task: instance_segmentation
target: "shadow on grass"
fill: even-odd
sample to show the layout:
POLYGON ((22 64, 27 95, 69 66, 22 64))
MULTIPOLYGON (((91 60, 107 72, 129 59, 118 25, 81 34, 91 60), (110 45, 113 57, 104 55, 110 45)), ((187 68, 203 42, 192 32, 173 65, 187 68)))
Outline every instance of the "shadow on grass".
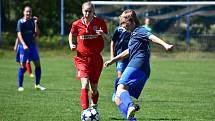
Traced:
MULTIPOLYGON (((172 118, 137 118, 138 121, 155 121, 159 120, 168 121, 178 121, 182 119, 172 118)), ((122 118, 117 118, 113 117, 109 119, 112 121, 126 121, 126 120, 122 118)))

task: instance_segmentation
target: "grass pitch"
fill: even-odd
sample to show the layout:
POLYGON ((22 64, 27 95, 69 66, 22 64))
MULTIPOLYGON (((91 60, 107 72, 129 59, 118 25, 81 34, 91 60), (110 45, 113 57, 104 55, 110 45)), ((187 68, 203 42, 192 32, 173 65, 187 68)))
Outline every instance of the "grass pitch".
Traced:
MULTIPOLYGON (((136 115, 138 121, 211 121, 215 120, 215 58, 205 59, 206 58, 197 59, 199 58, 179 59, 152 57, 151 60, 151 75, 140 97, 139 101, 135 100, 136 103, 140 103, 141 109, 136 115)), ((75 69, 72 58, 72 55, 64 55, 56 56, 49 53, 48 54, 44 52, 45 53, 41 53, 42 77, 41 84, 47 88, 47 90, 43 92, 34 90, 34 80, 29 77, 27 72, 25 75, 24 82, 24 92, 17 92, 17 70, 18 66, 14 58, 15 54, 11 56, 1 56, 0 58, 0 121, 79 121, 80 117, 81 109, 79 101, 81 83, 75 79, 75 69)), ((99 103, 99 110, 101 118, 101 121, 121 121, 123 120, 120 113, 115 104, 111 102, 114 81, 116 74, 114 65, 109 68, 103 70, 99 85, 100 96, 99 103)))

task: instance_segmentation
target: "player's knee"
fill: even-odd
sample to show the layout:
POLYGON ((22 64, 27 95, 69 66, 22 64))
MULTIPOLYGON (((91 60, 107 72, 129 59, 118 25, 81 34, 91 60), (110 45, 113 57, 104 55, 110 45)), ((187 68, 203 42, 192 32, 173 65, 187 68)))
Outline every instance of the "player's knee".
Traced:
POLYGON ((99 93, 97 89, 95 90, 96 89, 92 90, 91 91, 92 96, 93 95, 97 95, 99 93))
POLYGON ((35 61, 34 63, 35 67, 40 68, 41 67, 40 62, 41 61, 35 61))
POLYGON ((115 96, 115 104, 118 106, 122 103, 119 97, 117 96, 115 96))
POLYGON ((26 64, 24 63, 20 63, 20 68, 24 69, 25 67, 26 69, 26 64))

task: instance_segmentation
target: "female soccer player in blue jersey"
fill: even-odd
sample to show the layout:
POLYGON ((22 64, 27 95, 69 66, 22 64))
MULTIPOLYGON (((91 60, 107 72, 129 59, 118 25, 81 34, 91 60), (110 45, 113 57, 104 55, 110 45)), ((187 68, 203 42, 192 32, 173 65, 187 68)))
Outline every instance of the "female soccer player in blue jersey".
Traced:
POLYGON ((18 20, 17 27, 16 29, 19 42, 18 45, 16 57, 16 61, 20 63, 20 65, 18 71, 18 91, 22 91, 24 90, 23 86, 23 82, 24 74, 26 70, 26 64, 25 64, 27 60, 33 61, 35 66, 35 77, 36 75, 35 82, 35 89, 43 90, 47 89, 40 85, 41 72, 41 68, 38 50, 35 42, 35 38, 39 30, 38 28, 37 21, 38 21, 37 17, 32 17, 32 10, 30 6, 25 6, 24 9, 23 14, 24 16, 20 19, 18 20))
POLYGON ((130 96, 132 96, 137 99, 138 99, 145 84, 145 83, 149 77, 150 73, 150 64, 149 60, 150 56, 150 49, 149 42, 150 40, 161 45, 167 50, 173 49, 173 45, 168 44, 145 29, 144 27, 140 26, 140 23, 136 15, 135 11, 131 10, 126 10, 121 14, 120 19, 120 24, 127 30, 132 32, 131 35, 128 46, 128 49, 124 51, 120 54, 110 60, 105 62, 104 65, 106 67, 115 62, 128 56, 129 56, 129 63, 122 75, 118 83, 116 94, 115 101, 123 115, 124 118, 135 121, 136 119, 134 118, 135 112, 139 110, 139 106, 134 104, 130 96))
MULTIPOLYGON (((121 53, 125 50, 128 49, 128 44, 130 37, 131 32, 130 34, 130 32, 126 31, 126 29, 121 26, 118 26, 115 30, 113 35, 110 47, 110 59, 111 59, 121 53)), ((129 61, 128 57, 127 59, 126 57, 125 59, 117 61, 116 63, 116 67, 117 75, 115 82, 114 91, 112 98, 112 101, 115 102, 115 97, 117 85, 118 82, 129 61)))

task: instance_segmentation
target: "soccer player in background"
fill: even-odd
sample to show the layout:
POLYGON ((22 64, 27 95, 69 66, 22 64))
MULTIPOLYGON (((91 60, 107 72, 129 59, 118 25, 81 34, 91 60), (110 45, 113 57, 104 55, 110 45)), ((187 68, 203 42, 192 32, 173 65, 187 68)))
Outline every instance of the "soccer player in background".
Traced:
POLYGON ((121 14, 120 18, 120 22, 121 26, 125 28, 128 31, 132 31, 128 46, 128 49, 124 51, 123 52, 112 59, 105 62, 104 65, 106 67, 118 60, 125 58, 125 57, 129 56, 129 63, 122 75, 118 83, 115 100, 115 102, 119 109, 122 113, 124 118, 125 118, 132 121, 136 121, 136 120, 135 116, 134 118, 135 112, 139 110, 139 106, 135 104, 134 103, 130 96, 132 96, 137 99, 138 99, 144 86, 146 81, 148 80, 150 73, 150 50, 149 41, 151 41, 157 43, 161 45, 167 50, 168 50, 172 49, 173 45, 168 44, 148 31, 144 27, 140 26, 140 23, 136 15, 135 11, 131 10, 126 10, 121 14))
MULTIPOLYGON (((111 59, 121 53, 128 48, 128 44, 130 37, 130 32, 126 31, 126 29, 121 26, 118 26, 115 30, 111 41, 110 50, 110 59, 111 59)), ((112 97, 112 101, 115 102, 115 97, 117 85, 118 82, 129 61, 129 58, 125 58, 125 59, 117 61, 116 64, 116 66, 117 76, 115 81, 114 92, 112 97)))
POLYGON ((81 19, 77 20, 72 23, 71 31, 69 34, 69 44, 72 51, 76 50, 76 45, 72 42, 74 42, 74 38, 77 37, 77 55, 74 59, 75 65, 77 69, 76 76, 77 78, 81 80, 81 94, 80 99, 81 105, 83 110, 87 109, 89 106, 88 89, 89 91, 88 87, 90 87, 90 91, 91 105, 93 108, 97 108, 98 99, 99 97, 99 93, 97 88, 99 80, 100 75, 103 67, 103 59, 101 55, 101 53, 104 47, 104 41, 106 37, 107 32, 107 28, 105 23, 102 19, 95 16, 95 10, 93 4, 90 2, 84 2, 82 6, 82 12, 83 16, 81 19))
POLYGON ((150 25, 150 18, 146 18, 144 19, 144 23, 143 27, 146 27, 144 28, 150 32, 152 32, 152 29, 150 25))
POLYGON ((24 90, 23 85, 24 74, 26 70, 26 64, 27 60, 32 61, 34 61, 33 62, 35 66, 35 89, 41 90, 42 91, 46 89, 46 88, 41 86, 40 84, 41 74, 41 68, 39 55, 37 46, 35 40, 35 38, 39 30, 38 27, 37 23, 38 19, 37 17, 32 17, 32 10, 30 6, 25 6, 23 12, 23 17, 18 20, 16 29, 18 38, 19 41, 17 50, 16 61, 19 62, 18 77, 18 91, 22 91, 24 90))
MULTIPOLYGON (((29 60, 27 60, 26 63, 26 68, 28 72, 30 77, 33 78, 34 78, 34 74, 32 72, 31 65, 29 60)), ((17 37, 15 43, 14 47, 14 51, 17 52, 18 44, 19 41, 17 37)))

